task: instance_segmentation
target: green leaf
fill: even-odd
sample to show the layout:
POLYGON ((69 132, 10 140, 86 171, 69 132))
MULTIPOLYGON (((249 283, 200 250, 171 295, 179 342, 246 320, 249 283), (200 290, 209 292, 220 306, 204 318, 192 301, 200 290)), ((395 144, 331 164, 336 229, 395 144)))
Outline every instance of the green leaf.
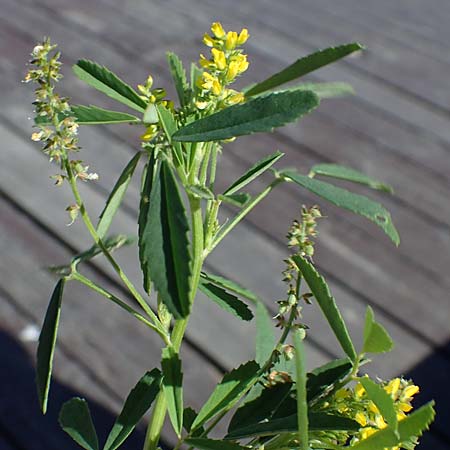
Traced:
POLYGON ((295 351, 296 373, 296 390, 297 410, 298 438, 300 442, 300 450, 308 450, 309 446, 308 431, 309 430, 307 394, 306 385, 306 359, 303 338, 301 335, 302 330, 294 330, 294 336, 293 338, 295 351))
POLYGON ((352 450, 375 450, 394 447, 402 443, 408 442, 416 437, 420 437, 424 431, 428 428, 434 418, 435 413, 433 408, 434 402, 429 402, 403 419, 398 424, 398 434, 390 425, 378 431, 361 441, 352 446, 352 450))
POLYGON ((352 362, 347 358, 342 359, 337 359, 315 369, 307 375, 307 385, 308 401, 311 401, 324 394, 330 392, 335 385, 349 375, 353 367, 352 362))
POLYGON ((383 353, 391 351, 394 345, 392 340, 385 328, 382 325, 375 321, 373 311, 371 307, 367 306, 365 321, 364 334, 363 353, 383 353))
POLYGON ((255 304, 259 303, 260 301, 256 294, 238 284, 238 283, 217 275, 213 275, 205 272, 201 272, 201 278, 202 282, 208 282, 224 289, 232 292, 251 301, 255 304))
POLYGON ((62 406, 59 416, 59 421, 60 425, 65 432, 70 435, 73 440, 86 450, 99 450, 97 435, 92 420, 87 402, 83 399, 79 398, 72 398, 62 406))
POLYGON ((335 47, 331 47, 314 53, 299 59, 292 64, 281 71, 275 74, 263 81, 250 87, 244 94, 248 97, 253 96, 274 88, 298 78, 340 59, 354 52, 364 48, 360 43, 351 43, 335 47))
POLYGON ((223 411, 231 409, 234 405, 251 385, 255 382, 259 375, 260 367, 255 361, 250 361, 246 363, 226 374, 201 409, 192 426, 193 431, 194 430, 223 411))
POLYGON ((44 321, 39 338, 37 353, 37 358, 36 381, 38 394, 41 410, 45 414, 47 410, 48 397, 49 393, 55 348, 59 323, 60 317, 62 299, 65 282, 65 279, 60 279, 56 285, 52 294, 46 313, 44 321))
POLYGON ((126 123, 141 123, 141 119, 133 115, 121 112, 112 111, 91 105, 87 106, 81 105, 72 105, 71 109, 75 117, 78 124, 83 125, 109 124, 126 123))
POLYGON ((222 195, 230 195, 235 193, 241 189, 267 170, 285 154, 278 151, 262 159, 255 164, 243 175, 236 181, 227 189, 225 191, 222 195))
POLYGON ((244 403, 237 409, 230 422, 228 428, 228 434, 239 428, 246 427, 271 418, 273 414, 283 402, 290 392, 292 387, 292 383, 282 383, 267 387, 258 384, 254 386, 246 398, 244 403))
POLYGON ((188 317, 191 306, 189 297, 190 287, 190 259, 188 234, 189 228, 182 199, 178 190, 177 183, 168 162, 163 160, 157 172, 151 187, 148 209, 145 217, 142 217, 142 231, 139 242, 141 262, 144 271, 144 275, 147 279, 152 280, 162 300, 169 310, 178 319, 188 317))
POLYGON ((218 199, 225 202, 230 204, 241 208, 245 206, 251 199, 251 196, 247 193, 236 193, 238 194, 226 195, 218 195, 218 199))
POLYGON ((193 194, 199 198, 207 200, 214 200, 214 195, 212 191, 208 188, 204 186, 198 185, 192 185, 186 187, 186 190, 193 194))
POLYGON ((110 432, 103 450, 114 450, 120 447, 134 429, 138 423, 151 406, 160 390, 161 378, 161 373, 158 369, 154 369, 145 374, 138 382, 128 396, 121 412, 110 432))
POLYGON ((172 347, 165 347, 162 352, 162 362, 161 362, 163 377, 163 387, 168 409, 170 420, 178 437, 180 437, 183 424, 183 390, 182 386, 183 376, 181 365, 181 361, 178 355, 172 347))
POLYGON ((238 444, 230 442, 218 440, 214 440, 205 438, 190 438, 185 441, 188 445, 200 450, 244 450, 247 448, 241 446, 238 444))
POLYGON ((223 309, 228 312, 245 321, 249 321, 253 318, 253 314, 246 304, 239 300, 236 296, 231 294, 221 287, 216 286, 213 284, 201 281, 199 288, 201 292, 223 309))
POLYGON ((355 92, 353 88, 350 84, 342 82, 319 83, 314 83, 304 83, 296 85, 289 89, 285 89, 290 91, 297 90, 306 90, 314 92, 320 99, 325 99, 345 96, 348 95, 353 95, 355 92))
POLYGON ((191 433, 192 424, 194 423, 196 416, 197 418, 197 413, 194 409, 190 407, 186 407, 183 412, 183 426, 188 433, 193 437, 197 437, 199 436, 205 431, 203 427, 199 427, 196 431, 191 433))
POLYGON ((282 171, 281 175, 307 189, 317 195, 340 207, 344 208, 367 218, 375 223, 382 228, 395 244, 399 245, 399 236, 388 211, 380 204, 366 197, 335 186, 325 182, 313 179, 309 177, 290 170, 282 171))
POLYGON ((177 167, 183 165, 184 157, 181 143, 176 142, 172 139, 174 134, 178 129, 178 127, 172 112, 159 103, 156 108, 162 126, 169 141, 172 145, 173 151, 174 151, 175 161, 177 167))
POLYGON ((257 132, 267 132, 293 121, 310 112, 319 105, 319 99, 315 94, 309 91, 295 91, 272 93, 251 99, 245 103, 232 106, 206 117, 198 120, 180 129, 173 135, 173 139, 179 141, 197 142, 218 141, 238 136, 251 134, 257 132))
MULTIPOLYGON (((225 436, 225 439, 241 439, 256 436, 268 436, 283 433, 294 433, 298 432, 297 413, 289 416, 281 418, 273 419, 267 422, 264 422, 237 429, 225 436)), ((360 426, 357 422, 342 416, 316 412, 310 412, 308 415, 309 431, 358 431, 360 426)))
POLYGON ((335 164, 319 164, 313 166, 310 172, 314 175, 320 175, 340 179, 365 185, 374 189, 390 193, 393 193, 393 188, 358 171, 353 169, 335 164))
POLYGON ((167 58, 170 70, 181 106, 186 105, 188 101, 189 87, 186 76, 186 73, 181 60, 176 54, 172 52, 167 52, 167 58))
POLYGON ((89 60, 80 60, 73 66, 73 70, 77 77, 89 85, 115 100, 124 104, 140 112, 144 112, 147 105, 145 101, 130 86, 124 82, 107 68, 89 60))
POLYGON ((352 341, 342 316, 338 308, 334 298, 331 294, 329 288, 324 279, 317 271, 314 266, 305 259, 299 255, 294 255, 293 260, 298 267, 327 320, 342 348, 353 362, 358 358, 352 341))
POLYGON ((202 71, 195 63, 191 63, 190 70, 190 86, 192 91, 192 95, 194 98, 198 96, 199 88, 197 84, 197 79, 201 76, 203 72, 202 71))
POLYGON ((143 182, 141 192, 138 221, 138 232, 139 256, 143 278, 144 290, 148 293, 150 293, 150 289, 151 283, 149 262, 146 260, 144 250, 145 252, 147 246, 143 245, 145 226, 149 217, 149 213, 150 197, 156 177, 159 176, 159 162, 155 157, 155 152, 152 152, 144 169, 143 182))
POLYGON ((100 216, 97 226, 97 233, 102 240, 107 232, 127 190, 141 155, 141 152, 139 152, 133 156, 122 172, 114 186, 107 200, 104 208, 100 216))
POLYGON ((261 302, 259 302, 256 307, 256 355, 255 359, 258 364, 263 365, 265 364, 271 355, 275 347, 274 323, 265 305, 261 302))
POLYGON ((394 431, 397 432, 398 425, 397 414, 393 399, 385 390, 384 388, 367 377, 362 377, 358 380, 364 388, 366 392, 369 399, 373 401, 383 417, 394 431))

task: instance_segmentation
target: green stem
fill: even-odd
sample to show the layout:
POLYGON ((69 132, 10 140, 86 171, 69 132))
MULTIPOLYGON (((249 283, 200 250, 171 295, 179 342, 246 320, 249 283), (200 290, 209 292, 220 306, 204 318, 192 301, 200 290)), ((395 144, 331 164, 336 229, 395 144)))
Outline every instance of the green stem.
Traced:
POLYGON ((166 345, 170 345, 170 340, 167 334, 162 334, 158 328, 143 316, 131 307, 126 303, 114 295, 91 280, 84 276, 78 272, 72 272, 69 278, 80 282, 103 296, 122 308, 123 309, 155 331, 160 335, 166 344, 166 345))
POLYGON ((308 429, 309 429, 308 418, 308 409, 306 387, 306 372, 305 353, 304 346, 299 329, 294 332, 294 344, 296 352, 295 360, 296 362, 296 381, 297 403, 297 415, 298 437, 299 443, 300 445, 299 450, 308 450, 309 446, 308 429))
POLYGON ((143 450, 155 450, 158 446, 159 441, 162 428, 164 424, 167 409, 167 405, 166 398, 163 391, 161 390, 158 395, 155 404, 151 420, 149 423, 146 434, 143 450))
POLYGON ((219 243, 245 216, 260 202, 280 183, 285 180, 277 178, 269 185, 240 211, 234 218, 226 227, 214 240, 208 250, 208 255, 219 243))
POLYGON ((69 159, 66 156, 64 163, 68 177, 68 180, 83 220, 91 236, 115 271, 141 307, 151 319, 156 327, 161 333, 165 334, 164 328, 156 315, 131 282, 114 259, 104 244, 97 232, 88 214, 83 201, 79 192, 75 177, 72 170, 69 159))

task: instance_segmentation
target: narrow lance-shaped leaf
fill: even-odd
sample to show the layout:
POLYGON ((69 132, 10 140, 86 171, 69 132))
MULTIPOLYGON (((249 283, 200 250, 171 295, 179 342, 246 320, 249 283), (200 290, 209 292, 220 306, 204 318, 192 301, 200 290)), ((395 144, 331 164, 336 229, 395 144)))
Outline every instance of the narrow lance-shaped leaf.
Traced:
POLYGON ((104 109, 93 105, 86 106, 82 105, 72 105, 71 109, 75 117, 78 124, 83 125, 109 124, 128 123, 141 123, 141 119, 131 114, 104 109))
POLYGON ((251 200, 251 196, 247 193, 235 193, 237 194, 225 195, 218 195, 218 199, 222 201, 238 207, 241 208, 247 205, 250 200, 251 200))
POLYGON ((65 432, 71 436, 71 438, 83 448, 87 450, 99 450, 97 435, 92 420, 88 405, 84 399, 78 398, 73 398, 64 404, 60 411, 59 420, 60 425, 65 432))
POLYGON ((249 100, 245 103, 231 106, 207 117, 198 120, 178 130, 173 136, 173 140, 180 141, 196 142, 217 141, 243 135, 247 135, 257 132, 267 132, 296 120, 311 111, 319 105, 319 97, 310 91, 294 91, 292 92, 284 92, 272 93, 249 100))
POLYGON ((383 417, 394 431, 397 433, 398 423, 396 410, 393 399, 385 390, 384 388, 367 377, 363 377, 359 379, 361 384, 364 388, 366 392, 369 399, 373 401, 383 417))
POLYGON ((291 170, 286 170, 280 173, 287 179, 296 183, 339 207, 341 207, 367 218, 382 228, 395 244, 399 245, 399 236, 388 211, 380 204, 362 195, 356 194, 328 183, 314 179, 291 170))
POLYGON ((294 335, 294 339, 296 375, 296 384, 295 382, 296 389, 297 411, 297 422, 298 426, 297 431, 300 444, 300 450, 308 450, 309 446, 309 441, 308 432, 309 428, 308 419, 308 408, 306 384, 307 377, 306 376, 306 360, 302 334, 302 330, 295 330, 294 335))
POLYGON ((346 354, 350 357, 352 361, 356 361, 357 355, 355 349, 342 316, 333 297, 330 292, 329 288, 322 276, 317 271, 314 266, 305 259, 299 255, 294 255, 293 260, 298 267, 327 320, 342 348, 346 354))
POLYGON ((263 81, 250 87, 245 93, 247 97, 256 95, 275 88, 281 85, 303 76, 311 72, 338 60, 354 52, 364 48, 360 43, 351 43, 335 47, 331 47, 314 53, 299 59, 292 64, 281 71, 275 74, 263 81))
POLYGON ((224 310, 246 321, 250 321, 253 317, 253 314, 246 304, 241 301, 236 296, 231 294, 224 289, 215 285, 201 281, 199 287, 200 291, 224 310))
POLYGON ((306 83, 302 83, 294 86, 288 89, 283 89, 283 91, 306 90, 314 92, 320 99, 325 99, 345 96, 348 95, 353 95, 355 92, 353 88, 350 84, 342 82, 335 82, 325 83, 318 82, 316 83, 310 82, 306 83))
POLYGON ((62 299, 65 282, 65 279, 60 279, 56 285, 52 294, 47 310, 41 332, 39 338, 37 353, 37 358, 36 381, 39 400, 42 412, 46 414, 50 386, 54 355, 60 316, 62 299))
POLYGON ((274 332, 274 327, 272 319, 265 305, 259 302, 256 307, 256 362, 261 365, 265 364, 272 353, 276 344, 274 332))
MULTIPOLYGON (((297 413, 289 416, 270 420, 266 422, 255 424, 234 430, 225 436, 225 439, 241 439, 256 436, 269 436, 281 433, 296 433, 298 429, 297 413)), ((351 419, 342 416, 334 415, 318 412, 310 412, 308 415, 309 431, 358 431, 361 427, 359 423, 351 419)))
POLYGON ((158 369, 154 369, 145 374, 138 382, 128 396, 121 412, 119 416, 116 420, 109 434, 103 450, 114 450, 120 447, 134 429, 138 423, 151 406, 160 390, 161 380, 161 374, 158 369))
POLYGON ((178 355, 171 346, 163 349, 161 367, 162 365, 163 379, 163 387, 168 409, 170 420, 178 437, 180 437, 183 424, 183 394, 182 385, 183 375, 181 367, 181 361, 178 355))
POLYGON ((226 374, 201 409, 192 426, 192 430, 194 430, 223 411, 231 409, 245 392, 255 381, 259 375, 260 366, 255 361, 250 361, 246 363, 226 374))
POLYGON ((189 87, 186 76, 186 72, 180 59, 176 54, 172 52, 167 52, 167 58, 172 77, 174 82, 177 93, 181 106, 183 106, 188 102, 189 87))
POLYGON ((201 450, 246 450, 248 447, 243 447, 236 443, 218 440, 214 440, 205 438, 190 438, 185 441, 189 446, 201 450))
POLYGON ((434 418, 433 401, 423 406, 403 419, 398 424, 397 434, 391 426, 379 430, 370 436, 352 446, 351 450, 371 450, 389 448, 395 447, 402 443, 407 443, 416 437, 420 437, 425 430, 429 427, 434 418))
POLYGON ((180 142, 173 142, 172 137, 178 128, 174 117, 171 111, 163 106, 158 104, 156 107, 158 116, 160 120, 162 126, 170 143, 172 144, 175 160, 177 166, 183 165, 184 158, 183 153, 182 146, 180 142))
POLYGON ((235 193, 241 189, 267 170, 284 155, 282 152, 277 151, 271 155, 267 156, 256 163, 244 174, 237 180, 227 189, 224 191, 223 195, 230 195, 235 193))
POLYGON ((372 308, 368 305, 366 312, 365 324, 364 331, 364 337, 363 352, 374 353, 384 353, 392 350, 394 344, 391 338, 386 330, 382 325, 375 321, 373 312, 372 308))
POLYGON ((385 192, 392 193, 393 191, 392 187, 370 177, 354 169, 335 164, 319 164, 312 167, 310 173, 314 175, 320 175, 345 180, 365 185, 374 189, 380 190, 385 192))
POLYGON ((152 181, 145 184, 152 184, 148 206, 141 207, 140 222, 140 258, 145 277, 152 281, 162 300, 172 314, 177 318, 187 317, 191 307, 189 298, 190 286, 190 259, 188 234, 189 228, 182 199, 178 190, 177 183, 168 162, 163 160, 152 181))
POLYGON ((80 60, 73 66, 73 70, 77 77, 84 81, 92 87, 98 90, 108 96, 138 111, 143 112, 147 106, 145 101, 138 95, 138 93, 107 68, 89 60, 80 60))
POLYGON ((106 204, 100 216, 97 226, 97 233, 101 239, 105 236, 120 205, 127 190, 141 155, 139 151, 136 155, 134 155, 122 172, 112 190, 106 202, 106 204))

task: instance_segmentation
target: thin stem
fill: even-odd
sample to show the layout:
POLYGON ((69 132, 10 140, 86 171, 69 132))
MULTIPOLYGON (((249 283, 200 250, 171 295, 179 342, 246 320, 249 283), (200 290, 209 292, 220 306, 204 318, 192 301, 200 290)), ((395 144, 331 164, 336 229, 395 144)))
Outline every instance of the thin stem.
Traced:
POLYGON ((201 164, 200 173, 199 179, 200 185, 204 186, 206 183, 208 170, 209 162, 211 154, 211 143, 208 143, 205 148, 205 154, 203 160, 201 164))
POLYGON ((165 334, 164 328, 156 315, 131 282, 114 259, 99 236, 88 214, 83 201, 77 187, 76 179, 74 175, 68 158, 65 158, 64 163, 68 176, 68 180, 85 225, 95 242, 101 250, 110 264, 141 307, 151 319, 155 325, 161 332, 165 334))
POLYGON ((209 254, 229 232, 262 200, 280 183, 285 180, 277 178, 269 185, 259 194, 246 206, 239 212, 227 226, 213 241, 210 248, 208 250, 209 254))
POLYGON ((211 150, 211 157, 210 172, 209 187, 212 191, 213 190, 215 181, 216 173, 217 162, 218 150, 217 145, 219 144, 213 144, 211 150))
POLYGON ((308 430, 309 426, 308 421, 308 407, 306 391, 306 371, 305 352, 301 334, 299 329, 294 332, 294 342, 296 353, 295 359, 296 363, 296 371, 297 423, 298 430, 297 433, 300 446, 299 450, 308 450, 309 445, 308 430))
POLYGON ((166 345, 170 344, 170 340, 167 334, 162 334, 158 328, 138 312, 131 307, 126 303, 114 295, 91 280, 84 276, 78 272, 73 272, 69 278, 78 281, 100 294, 114 303, 129 313, 134 317, 158 333, 162 338, 166 344, 166 345))
POLYGON ((167 404, 165 395, 163 391, 161 390, 158 395, 155 404, 151 420, 148 426, 146 434, 143 450, 155 450, 158 445, 162 428, 164 424, 167 408, 167 404))

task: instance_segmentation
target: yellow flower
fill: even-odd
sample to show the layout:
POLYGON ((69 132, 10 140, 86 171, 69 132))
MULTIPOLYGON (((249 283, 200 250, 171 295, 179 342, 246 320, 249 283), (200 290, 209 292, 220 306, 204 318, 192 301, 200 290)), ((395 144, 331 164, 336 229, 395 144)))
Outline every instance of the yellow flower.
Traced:
POLYGON ((216 65, 219 70, 224 70, 226 67, 226 60, 224 52, 215 48, 214 47, 211 51, 212 54, 216 65))
POLYGON ((245 100, 245 98, 244 94, 240 92, 236 92, 228 97, 227 99, 227 103, 231 105, 241 103, 245 100))
POLYGON ((210 90, 212 91, 214 95, 218 95, 222 92, 222 87, 218 79, 214 76, 207 72, 203 72, 202 79, 199 86, 206 90, 210 90))
POLYGON ((247 70, 249 66, 249 62, 247 60, 247 56, 243 54, 241 54, 237 56, 235 60, 238 64, 238 68, 239 74, 240 74, 247 70))
POLYGON ((377 431, 376 429, 371 427, 366 427, 368 428, 364 428, 361 432, 361 440, 362 440, 366 439, 377 431))
POLYGON ((364 395, 365 391, 365 390, 361 383, 357 383, 354 389, 355 395, 357 398, 361 398, 364 395))
POLYGON ((371 412, 376 414, 379 413, 379 410, 373 401, 370 401, 369 404, 369 409, 371 412))
POLYGON ((409 398, 414 396, 415 395, 419 392, 419 387, 415 385, 410 385, 406 387, 403 392, 404 396, 409 398))
POLYGON ((209 47, 213 47, 214 45, 214 41, 212 37, 207 34, 204 34, 203 39, 204 44, 208 46, 209 47))
POLYGON ((203 54, 200 54, 200 56, 199 63, 201 67, 208 68, 211 66, 211 61, 206 58, 203 54))
POLYGON ((223 38, 225 36, 225 32, 220 22, 214 22, 211 27, 211 30, 215 37, 219 39, 223 38))
POLYGON ((385 389, 385 391, 393 397, 396 395, 399 389, 400 385, 400 378, 396 378, 392 379, 384 389, 385 389))
POLYGON ((243 28, 240 33, 238 37, 237 42, 238 45, 242 45, 248 40, 249 36, 248 30, 245 28, 243 28))
POLYGON ((387 425, 387 424, 381 415, 377 414, 375 418, 375 423, 378 428, 381 429, 385 428, 387 425))
POLYGON ((398 408, 402 411, 406 413, 411 411, 414 408, 408 403, 404 402, 400 402, 399 404, 398 402, 398 408))
POLYGON ((225 48, 228 50, 233 50, 236 46, 238 38, 237 32, 231 31, 229 31, 226 36, 225 48))
POLYGON ((360 411, 361 412, 356 413, 355 418, 355 419, 358 423, 364 427, 366 426, 367 422, 366 416, 360 411))
POLYGON ((145 141, 149 141, 155 137, 157 133, 157 126, 151 124, 141 136, 141 140, 145 141))

